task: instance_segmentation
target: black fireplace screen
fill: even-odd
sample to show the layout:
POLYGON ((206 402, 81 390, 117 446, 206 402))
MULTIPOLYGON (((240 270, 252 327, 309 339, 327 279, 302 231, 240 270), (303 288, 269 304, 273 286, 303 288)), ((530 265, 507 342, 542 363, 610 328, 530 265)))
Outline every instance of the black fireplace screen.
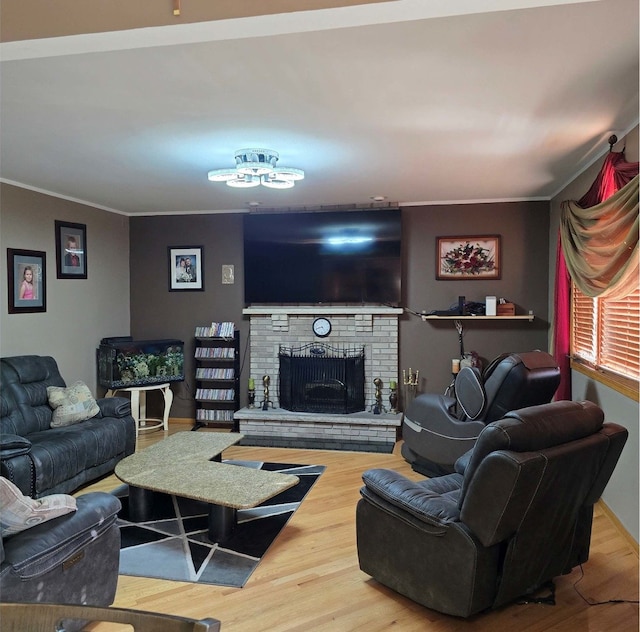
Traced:
POLYGON ((281 407, 289 411, 342 414, 356 412, 365 410, 364 381, 364 347, 358 348, 336 347, 323 343, 312 343, 297 347, 279 346, 279 399, 281 407))

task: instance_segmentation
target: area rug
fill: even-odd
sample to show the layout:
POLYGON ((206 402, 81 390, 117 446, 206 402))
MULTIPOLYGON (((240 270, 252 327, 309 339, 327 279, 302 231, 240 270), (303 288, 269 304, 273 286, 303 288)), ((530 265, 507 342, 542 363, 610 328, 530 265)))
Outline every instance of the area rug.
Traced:
POLYGON ((243 587, 264 555, 324 470, 326 466, 289 464, 233 460, 225 460, 224 463, 296 475, 301 480, 298 484, 253 509, 238 510, 238 524, 232 536, 222 546, 207 539, 208 504, 171 495, 155 494, 153 519, 139 524, 128 520, 128 487, 124 485, 113 492, 123 503, 118 519, 121 531, 120 574, 189 582, 237 587, 243 587))

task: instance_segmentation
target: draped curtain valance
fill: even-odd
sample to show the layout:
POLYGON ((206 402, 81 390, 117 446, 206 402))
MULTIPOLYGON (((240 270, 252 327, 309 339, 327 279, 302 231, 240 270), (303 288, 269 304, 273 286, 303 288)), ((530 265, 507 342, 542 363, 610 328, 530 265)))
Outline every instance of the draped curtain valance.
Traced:
POLYGON ((563 252, 569 273, 581 292, 587 296, 618 298, 625 296, 638 285, 638 233, 639 229, 638 202, 639 179, 637 175, 622 188, 599 204, 584 209, 579 202, 568 201, 562 202, 560 230, 563 252))
POLYGON ((638 163, 627 163, 622 152, 610 151, 596 179, 586 194, 578 201, 566 201, 562 203, 557 251, 553 323, 551 332, 553 353, 561 372, 561 382, 555 396, 556 400, 571 400, 570 347, 570 310, 571 300, 570 275, 584 295, 621 298, 638 284, 638 163))

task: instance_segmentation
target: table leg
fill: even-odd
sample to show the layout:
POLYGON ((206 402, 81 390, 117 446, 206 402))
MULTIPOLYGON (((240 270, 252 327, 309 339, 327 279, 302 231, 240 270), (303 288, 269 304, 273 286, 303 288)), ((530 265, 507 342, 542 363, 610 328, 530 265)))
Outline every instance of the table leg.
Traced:
POLYGON ((163 427, 164 431, 168 431, 168 421, 173 399, 173 392, 168 384, 162 391, 164 398, 163 427))
POLYGON ((139 394, 139 421, 140 427, 146 426, 146 416, 147 418, 146 409, 146 391, 142 390, 143 391, 137 391, 139 394))
POLYGON ((152 519, 153 515, 153 502, 154 492, 151 490, 129 485, 129 517, 132 522, 144 522, 152 519))
POLYGON ((139 431, 140 421, 140 392, 136 389, 129 390, 130 394, 131 413, 135 421, 136 431, 136 440, 137 440, 139 431))
POLYGON ((237 523, 237 510, 234 508, 211 504, 209 509, 208 526, 208 537, 213 542, 223 542, 231 536, 235 530, 237 523))

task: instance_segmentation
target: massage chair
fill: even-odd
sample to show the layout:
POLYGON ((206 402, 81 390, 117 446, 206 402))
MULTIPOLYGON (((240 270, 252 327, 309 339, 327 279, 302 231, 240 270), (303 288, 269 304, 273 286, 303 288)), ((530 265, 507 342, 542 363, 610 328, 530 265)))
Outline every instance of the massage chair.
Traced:
POLYGON ((476 367, 464 366, 456 377, 453 394, 421 394, 414 398, 405 412, 402 429, 403 443, 401 453, 414 470, 427 476, 437 476, 453 472, 456 460, 473 447, 482 429, 489 423, 502 418, 509 411, 550 402, 560 382, 560 370, 552 356, 542 351, 503 354, 491 362, 483 373, 476 367))

